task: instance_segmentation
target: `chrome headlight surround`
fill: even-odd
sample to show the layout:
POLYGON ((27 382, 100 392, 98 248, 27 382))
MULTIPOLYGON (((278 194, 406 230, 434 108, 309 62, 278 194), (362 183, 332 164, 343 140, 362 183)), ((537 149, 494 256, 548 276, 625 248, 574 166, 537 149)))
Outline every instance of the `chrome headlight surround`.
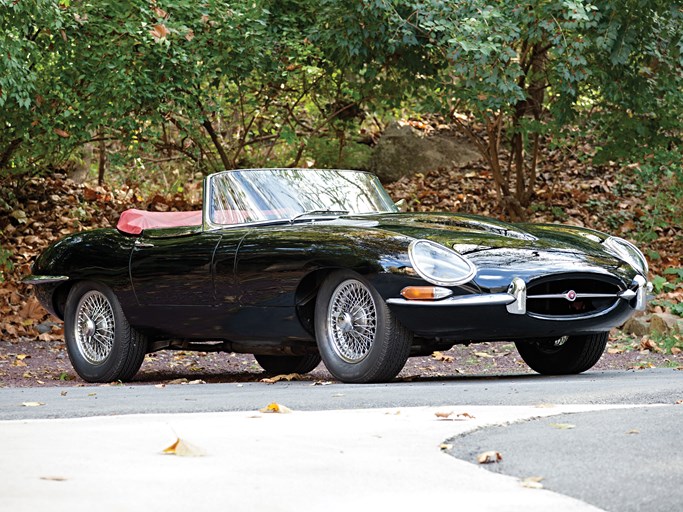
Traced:
POLYGON ((408 248, 409 257, 413 268, 420 277, 433 284, 443 286, 454 286, 468 282, 475 276, 477 269, 471 262, 457 252, 442 245, 428 240, 419 239, 411 242, 408 248))
POLYGON ((610 236, 603 243, 607 250, 630 265, 644 276, 647 276, 649 271, 649 267, 646 259, 643 253, 632 243, 620 237, 610 236))

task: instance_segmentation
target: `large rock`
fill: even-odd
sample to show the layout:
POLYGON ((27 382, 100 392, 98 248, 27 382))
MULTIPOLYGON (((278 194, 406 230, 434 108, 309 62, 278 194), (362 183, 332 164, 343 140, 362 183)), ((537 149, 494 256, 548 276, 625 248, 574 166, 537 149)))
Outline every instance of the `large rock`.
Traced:
POLYGON ((629 319, 621 328, 623 332, 634 335, 640 337, 644 336, 650 333, 650 325, 645 317, 641 316, 634 316, 629 319))
POLYGON ((370 163, 370 169, 385 183, 393 182, 407 175, 463 164, 479 159, 480 156, 473 144, 466 137, 456 137, 449 132, 445 134, 426 135, 405 123, 393 122, 388 125, 374 150, 370 163))
POLYGON ((650 320, 650 326, 651 332, 662 334, 676 334, 683 333, 683 318, 667 313, 654 313, 650 320))

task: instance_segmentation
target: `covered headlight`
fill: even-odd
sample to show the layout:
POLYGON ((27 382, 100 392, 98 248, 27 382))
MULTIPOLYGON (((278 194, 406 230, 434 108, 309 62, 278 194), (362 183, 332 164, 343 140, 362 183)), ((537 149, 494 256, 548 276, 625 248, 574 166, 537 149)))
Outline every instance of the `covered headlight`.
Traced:
POLYGON ((465 283, 472 279, 476 273, 476 267, 464 257, 452 250, 440 244, 426 240, 416 240, 410 243, 408 251, 411 262, 414 269, 420 277, 433 284, 445 286, 452 286, 465 283))
POLYGON ((619 237, 610 236, 603 242, 603 246, 609 251, 616 256, 629 264, 641 273, 646 276, 649 270, 648 264, 644 255, 635 245, 619 237))

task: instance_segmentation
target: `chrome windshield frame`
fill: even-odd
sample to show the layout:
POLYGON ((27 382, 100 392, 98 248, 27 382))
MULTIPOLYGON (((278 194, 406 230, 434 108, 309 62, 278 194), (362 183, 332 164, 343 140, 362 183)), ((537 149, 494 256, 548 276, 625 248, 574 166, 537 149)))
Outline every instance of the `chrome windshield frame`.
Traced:
MULTIPOLYGON (((369 172, 356 170, 326 169, 260 168, 258 169, 241 169, 221 171, 205 177, 203 184, 202 229, 206 231, 221 229, 229 229, 243 227, 289 223, 292 217, 286 216, 280 218, 266 219, 233 223, 222 223, 216 222, 212 219, 211 212, 214 197, 213 192, 216 180, 227 174, 235 174, 253 171, 279 173, 296 171, 310 173, 347 173, 372 177, 368 183, 372 183, 374 190, 367 189, 377 195, 373 200, 377 200, 385 209, 361 212, 349 211, 349 215, 385 214, 400 212, 375 175, 369 172)), ((303 199, 306 191, 301 190, 303 199)), ((237 179, 232 183, 238 183, 237 179)))

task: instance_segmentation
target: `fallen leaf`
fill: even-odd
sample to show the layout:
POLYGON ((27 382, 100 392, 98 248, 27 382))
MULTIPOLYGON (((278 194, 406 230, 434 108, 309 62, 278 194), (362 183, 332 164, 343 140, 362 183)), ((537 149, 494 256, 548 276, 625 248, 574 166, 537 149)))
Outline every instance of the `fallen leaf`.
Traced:
POLYGON ((453 445, 448 443, 441 443, 439 446, 440 450, 445 451, 452 449, 453 445))
POLYGON ((264 378, 259 381, 262 382, 271 384, 284 380, 287 381, 297 380, 301 380, 302 376, 297 373, 292 373, 288 374, 283 374, 279 375, 269 378, 264 378))
POLYGON ((661 350, 654 340, 644 337, 641 341, 639 347, 638 347, 641 352, 643 351, 656 352, 661 352, 661 350))
POLYGON ((541 481, 545 478, 541 476, 533 476, 525 478, 520 482, 523 487, 534 489, 542 489, 543 487, 541 481))
POLYGON ((59 482, 68 480, 67 479, 67 478, 59 476, 44 476, 40 477, 41 480, 52 481, 59 481, 59 482))
POLYGON ((438 361, 441 361, 449 363, 454 361, 454 357, 452 356, 446 355, 439 351, 435 351, 432 355, 432 358, 438 361))
POLYGON ((435 416, 441 420, 447 420, 454 421, 460 419, 474 419, 475 417, 466 412, 462 413, 457 413, 452 419, 451 416, 456 413, 453 411, 435 411, 435 416))
POLYGON ((487 451, 482 453, 477 456, 477 460, 479 464, 483 464, 496 463, 502 461, 502 456, 500 452, 496 451, 487 451))
POLYGON ((566 423, 551 423, 548 425, 556 429, 565 430, 574 429, 576 426, 572 424, 566 423))
POLYGON ((627 431, 626 434, 640 434, 640 430, 636 429, 631 429, 627 431))
POLYGON ((259 412, 266 413, 291 413, 292 410, 285 406, 274 402, 263 408, 259 409, 259 412))
POLYGON ((45 404, 46 403, 32 401, 30 402, 22 402, 22 406, 27 407, 33 407, 44 406, 45 404))
POLYGON ((493 358, 494 356, 484 352, 474 352, 474 355, 481 358, 493 358))
POLYGON ((162 453, 168 455, 174 455, 184 457, 197 457, 204 456, 205 454, 204 450, 190 443, 179 438, 177 438, 175 442, 171 445, 163 450, 162 449, 162 453))

